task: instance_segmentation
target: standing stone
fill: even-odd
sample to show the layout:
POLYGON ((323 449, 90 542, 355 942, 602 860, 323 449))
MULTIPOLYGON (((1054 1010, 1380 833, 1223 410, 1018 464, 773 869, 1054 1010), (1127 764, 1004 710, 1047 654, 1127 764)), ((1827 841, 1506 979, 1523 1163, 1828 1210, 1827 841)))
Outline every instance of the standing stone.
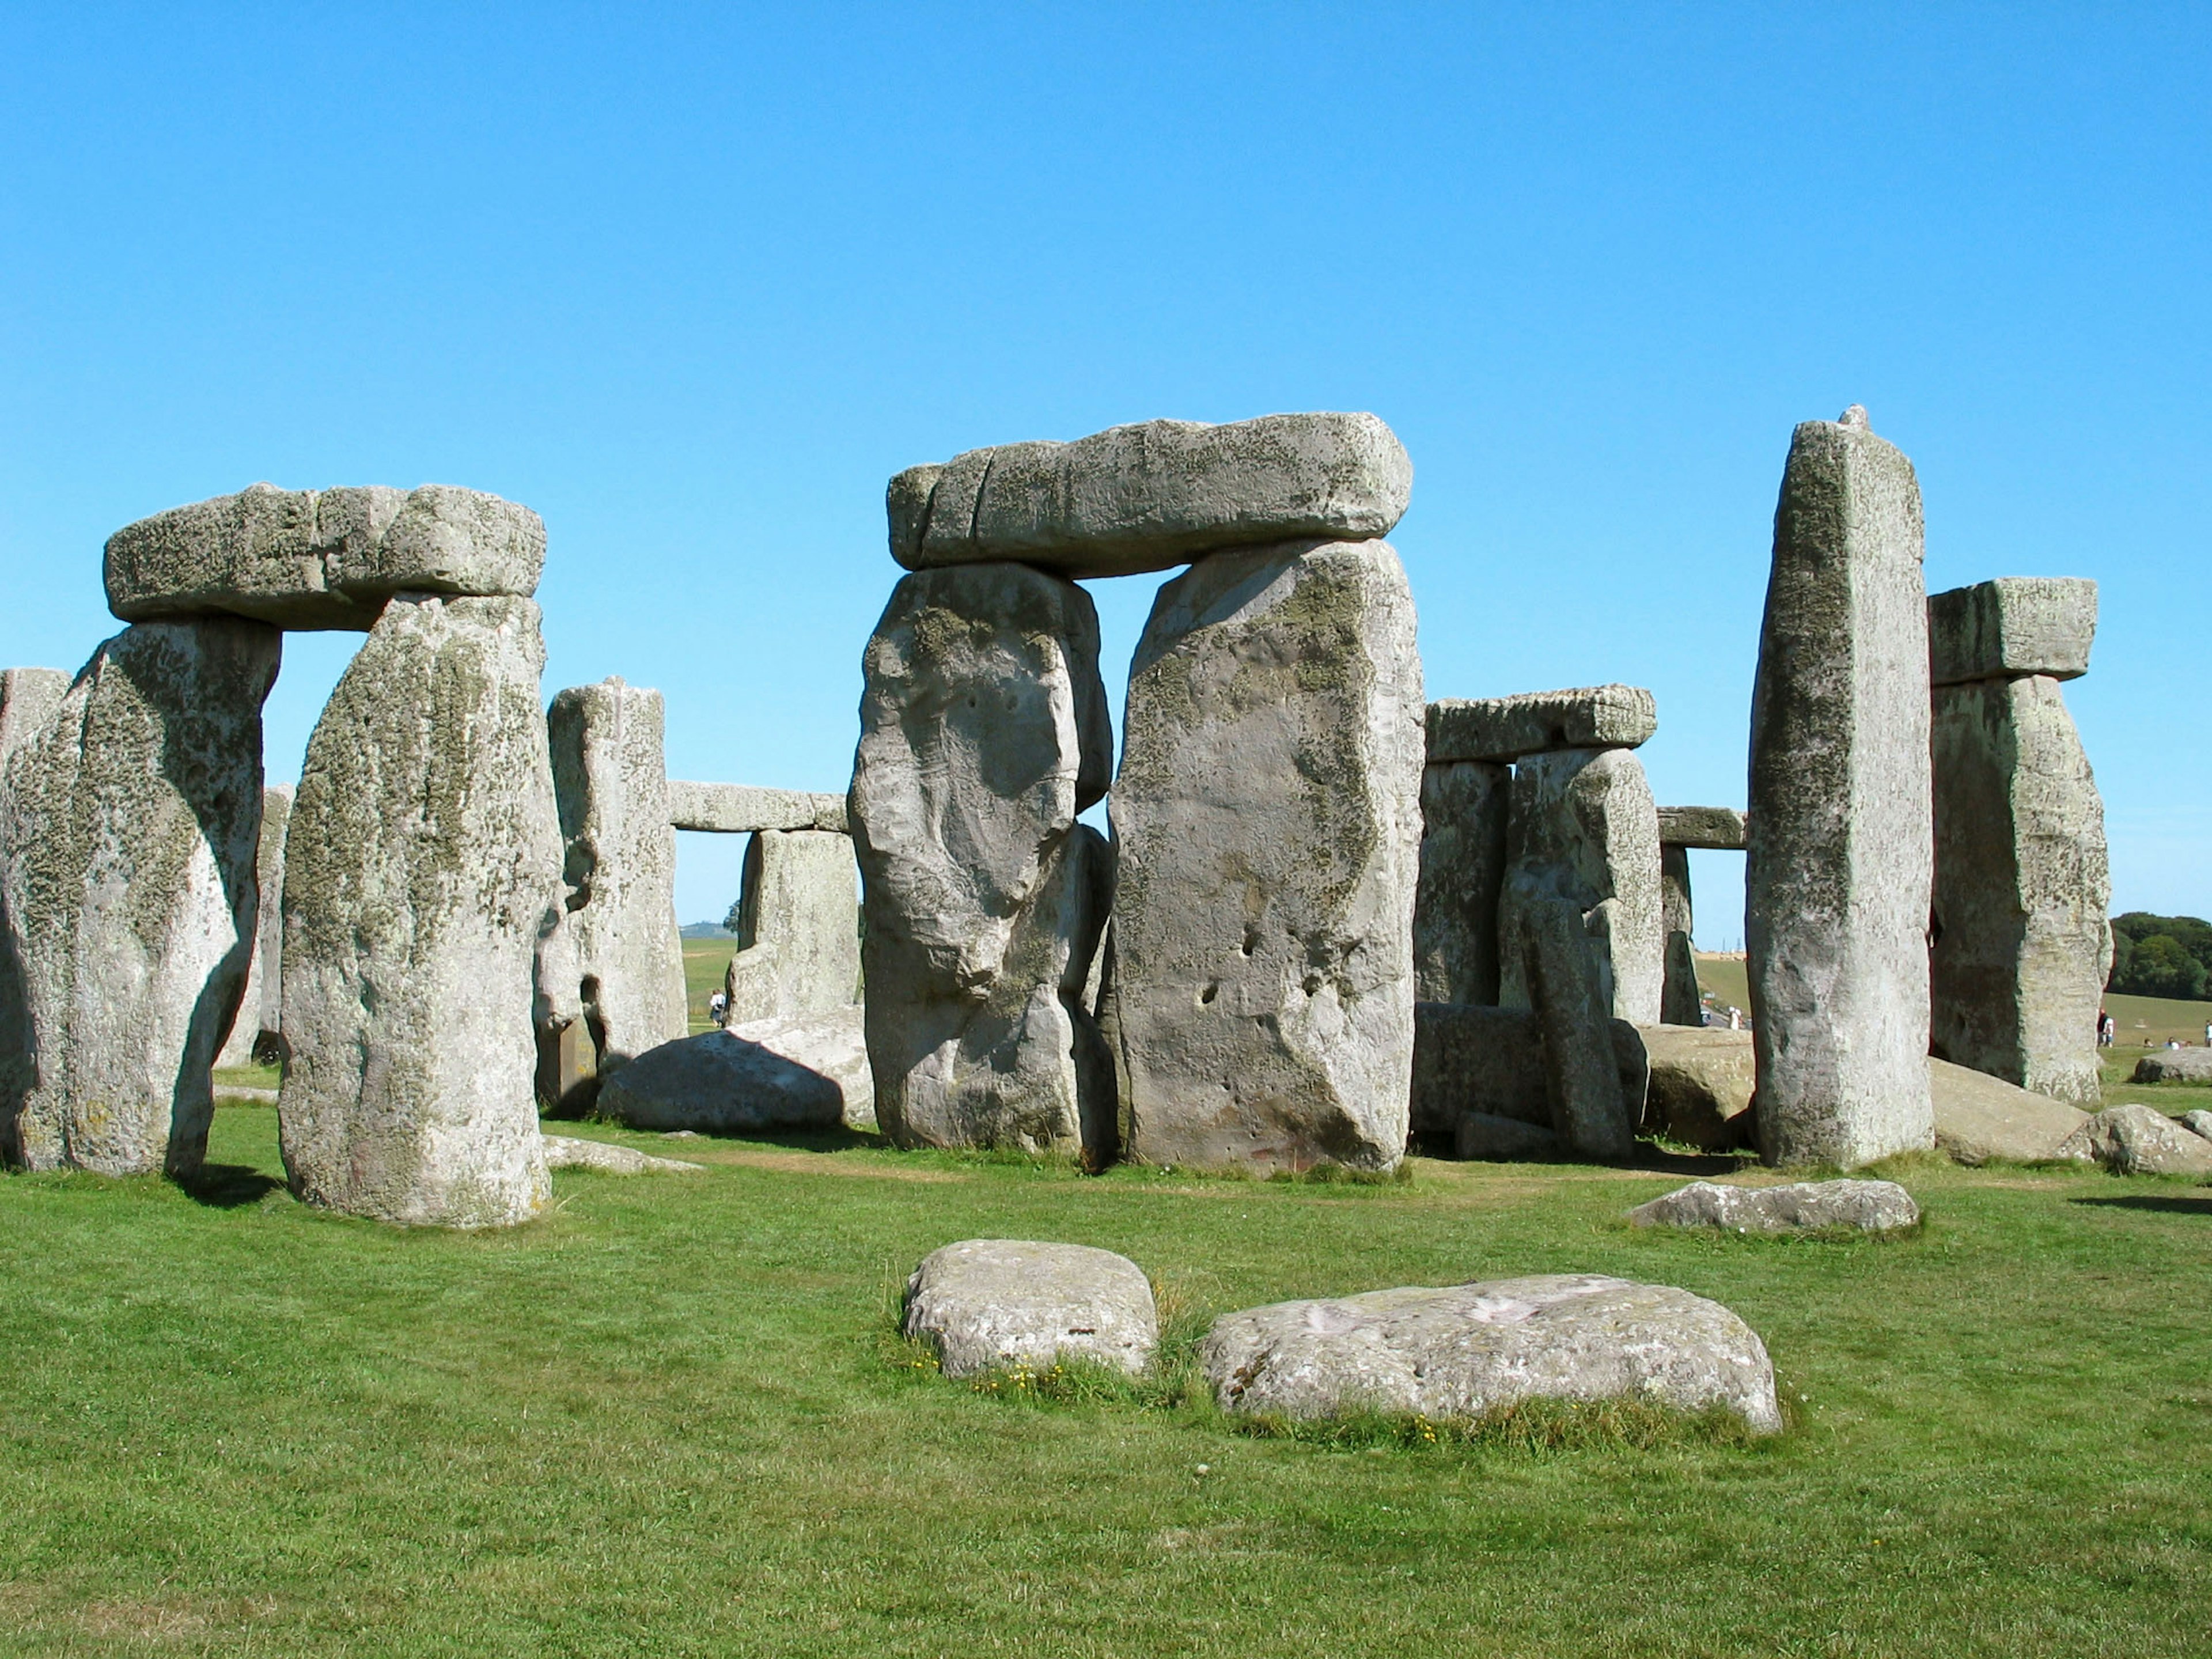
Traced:
POLYGON ((1757 1118, 1763 1153, 1771 1164, 1825 1163, 1845 1168, 1934 1144, 1927 1070, 1929 1009, 1927 932, 1932 877, 1929 665, 1920 494, 1910 460, 1870 431, 1856 406, 1839 422, 1808 422, 1796 428, 1781 491, 1753 709, 1747 842, 1747 943, 1758 1070, 1757 1118))
POLYGON ((1510 774, 1509 767, 1493 763, 1463 762, 1425 766, 1421 784, 1422 835, 1413 933, 1419 1000, 1425 1002, 1494 1006, 1498 1000, 1498 915, 1505 866, 1510 774))
POLYGON ((1516 940, 1545 1047, 1553 1132, 1563 1145, 1585 1158, 1618 1161, 1631 1156, 1644 1104, 1641 1088, 1633 1099, 1625 1098, 1616 1061, 1601 964, 1590 951, 1585 916, 1574 902, 1539 891, 1516 896, 1509 884, 1509 896, 1517 896, 1516 940))
POLYGON ((285 841, 295 788, 290 784, 264 787, 256 861, 258 905, 255 939, 245 990, 228 1039, 215 1064, 220 1068, 251 1066, 262 1036, 278 1034, 281 1024, 281 903, 285 841))
POLYGON ((828 1012, 858 1001, 860 967, 858 881, 853 841, 845 834, 818 830, 756 832, 747 848, 740 898, 728 921, 738 941, 726 975, 729 1024, 828 1012))
POLYGON ((1687 848, 1662 841, 1661 847, 1660 879, 1663 942, 1663 980, 1660 1013, 1661 1023, 1671 1025, 1702 1025, 1703 1010, 1694 953, 1692 894, 1687 848))
POLYGON ((213 1104, 210 1068, 239 1005, 254 943, 256 846, 261 811, 261 705, 277 673, 282 639, 273 627, 228 617, 137 624, 104 643, 56 706, 8 758, 0 819, 0 1114, 12 1155, 30 1169, 76 1168, 108 1175, 193 1173, 202 1164, 213 1104))
POLYGON ((567 927, 574 952, 576 994, 591 1050, 576 1057, 591 1075, 562 1105, 585 1105, 599 1080, 635 1055, 686 1035, 688 1027, 684 969, 673 890, 676 854, 664 765, 664 703, 660 692, 612 679, 562 690, 553 698, 547 717, 554 785, 564 843, 567 927))
POLYGON ((405 592, 391 602, 337 687, 311 738, 287 842, 282 1019, 289 1059, 279 1102, 283 1152, 294 1192, 314 1205, 398 1223, 469 1227, 519 1223, 542 1210, 550 1190, 532 1090, 532 966, 539 944, 561 918, 562 848, 538 680, 544 658, 537 605, 521 598, 452 599, 405 592))
POLYGON ((1080 996, 1111 896, 1111 862, 1104 842, 1075 816, 1104 793, 1111 757, 1111 730, 1097 665, 1097 621, 1090 598, 1072 583, 1019 564, 965 564, 911 574, 898 584, 868 645, 849 817, 864 889, 866 1039, 880 1126, 899 1145, 1073 1149, 1097 1144, 1111 1115, 1110 1061, 1080 996))
POLYGON ((4 768, 8 756, 38 731, 58 707, 71 685, 71 677, 63 671, 41 668, 17 668, 0 671, 0 768, 4 768))
POLYGON ((1329 1163, 1377 1170, 1395 1165, 1406 1145, 1415 989, 1411 934, 1419 847, 1424 706, 1413 602, 1397 556, 1386 543, 1306 543, 1212 556, 1160 590, 1133 664, 1123 759, 1109 806, 1120 857, 1111 989, 1132 1155, 1150 1163, 1264 1171, 1329 1163))

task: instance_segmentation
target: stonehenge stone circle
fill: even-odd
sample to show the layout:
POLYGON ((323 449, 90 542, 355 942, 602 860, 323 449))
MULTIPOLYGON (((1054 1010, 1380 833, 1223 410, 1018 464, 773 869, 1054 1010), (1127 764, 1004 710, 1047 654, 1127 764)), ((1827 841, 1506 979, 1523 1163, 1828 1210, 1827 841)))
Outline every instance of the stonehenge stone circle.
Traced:
POLYGON ((410 592, 392 599, 337 687, 310 739, 287 842, 282 1023, 289 1058, 279 1098, 282 1151, 294 1193, 315 1206, 402 1224, 473 1227, 519 1223, 542 1210, 550 1189, 533 1092, 532 985, 539 941, 561 925, 562 846, 539 682, 544 655, 537 605, 522 597, 455 598, 410 592))
POLYGON ((262 805, 261 707, 278 670, 282 639, 275 629, 239 618, 208 617, 133 624, 105 642, 36 727, 16 738, 0 793, 0 1121, 11 1157, 31 1169, 189 1176, 201 1166, 213 1104, 210 1070, 244 993, 257 914, 255 860, 262 805))
POLYGON ((812 829, 756 832, 747 848, 740 898, 728 921, 738 939, 725 976, 729 1024, 825 1012, 858 1001, 860 971, 858 878, 852 839, 844 834, 812 829))
POLYGON ((1631 1210, 1628 1218, 1634 1226, 1713 1227, 1741 1232, 1775 1232, 1836 1228, 1869 1231, 1894 1231, 1918 1224, 1919 1208, 1905 1188, 1890 1182, 1847 1179, 1800 1182, 1757 1188, 1696 1182, 1631 1210))
POLYGON ((1658 807, 1659 837, 1662 844, 1692 849, 1742 851, 1745 846, 1746 822, 1744 814, 1729 807, 1658 807))
POLYGON ((1935 871, 1930 953, 1932 1053, 2053 1097, 2094 1108, 2101 1095, 2094 1032, 2112 949, 2109 925, 2110 884, 2100 796, 2051 665, 2084 672, 2095 614, 2096 585, 2086 580, 2007 579, 1933 596, 1928 604, 1939 681, 1932 692, 1935 871), (1967 680, 1960 672, 1995 664, 2031 669, 1967 680))
POLYGON ((282 890, 285 841, 295 788, 289 784, 264 787, 256 860, 258 903, 255 939, 244 992, 228 1038, 215 1063, 220 1068, 252 1065, 261 1036, 281 1033, 282 890))
POLYGON ((1656 732, 1656 702, 1650 690, 1620 684, 1477 700, 1446 699, 1430 703, 1426 711, 1427 754, 1431 765, 1460 762, 1512 762, 1526 755, 1563 750, 1627 749, 1639 746, 1656 732))
POLYGON ((1499 997, 1498 907, 1504 877, 1511 773, 1504 764, 1486 762, 1456 762, 1425 766, 1421 784, 1422 833, 1413 928, 1418 997, 1425 1002, 1494 1005, 1499 997))
POLYGON ((1091 1360, 1136 1375, 1147 1367, 1158 1344, 1157 1311, 1151 1286, 1141 1269, 1124 1256, 1090 1246, 978 1238, 944 1246, 925 1258, 908 1279, 902 1328, 903 1334, 935 1349, 943 1375, 958 1378, 1022 1364, 1037 1369, 1072 1359, 1091 1360))
POLYGON ((670 780, 667 784, 672 824, 676 830, 730 834, 750 834, 765 831, 816 830, 848 832, 847 797, 741 785, 670 780))
POLYGON ((1384 537, 1406 511, 1412 482, 1411 459, 1388 426, 1371 414, 1278 414, 1222 426, 1167 420, 1116 427, 1071 443, 1028 442, 967 452, 942 465, 911 468, 892 478, 886 495, 892 554, 912 571, 974 562, 1018 561, 1073 579, 1163 570, 1225 549, 1307 538, 1356 540, 1384 537))
POLYGON ((1131 1156, 1146 1162, 1209 1169, 1296 1170, 1326 1162, 1376 1170, 1395 1165, 1406 1145, 1414 1003, 1412 921, 1419 852, 1423 702, 1413 601, 1395 553, 1385 543, 1304 542, 1213 554, 1160 589, 1133 663, 1121 765, 1109 804, 1119 859, 1111 981, 1104 994, 1117 1043, 1131 1156))
POLYGON ((1806 422, 1796 429, 1780 494, 1752 713, 1747 833, 1747 943, 1758 1070, 1757 1118, 1762 1152, 1771 1164, 1826 1163, 1846 1169, 1934 1143, 1927 1072, 1929 1007, 1927 939, 1933 860, 1929 764, 1930 702, 1920 495, 1910 460, 1870 431, 1856 405, 1839 422, 1806 422))
POLYGON ((980 562, 925 570, 900 580, 868 644, 849 817, 864 888, 866 1041, 880 1125, 897 1144, 1076 1150, 1111 1135, 1111 1061, 1089 1012, 1079 1005, 1111 897, 1109 849, 1076 815, 1104 795, 1113 750, 1093 605, 1073 583, 1021 564, 980 562))

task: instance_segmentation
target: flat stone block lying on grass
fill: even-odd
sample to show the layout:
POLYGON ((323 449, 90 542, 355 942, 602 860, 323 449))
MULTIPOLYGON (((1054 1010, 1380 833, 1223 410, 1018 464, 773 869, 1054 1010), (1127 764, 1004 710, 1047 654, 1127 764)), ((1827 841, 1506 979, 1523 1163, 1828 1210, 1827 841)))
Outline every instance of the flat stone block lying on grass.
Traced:
POLYGON ((662 1045, 630 1061, 602 1085, 597 1107, 605 1115, 638 1128, 739 1133, 779 1129, 875 1128, 873 1095, 860 1006, 854 1005, 813 1015, 760 1021, 699 1034, 662 1045))
POLYGON ((1684 1291, 1595 1275, 1540 1275, 1443 1288, 1402 1287, 1332 1300, 1294 1301, 1228 1315, 1215 1323, 1201 1350, 1201 1366, 1224 1410, 1311 1419, 1365 1412, 1469 1419, 1529 1399, 1625 1400, 1693 1412, 1718 1407, 1735 1413, 1759 1433, 1781 1430, 1771 1365, 1759 1336, 1727 1308, 1684 1291))
POLYGON ((2019 1162, 2049 1161, 2072 1155, 2062 1153, 2061 1146, 2089 1120, 2080 1109, 1972 1069, 1932 1058, 1928 1061, 1937 1148, 1958 1163, 1972 1166, 1994 1159, 2019 1162))
POLYGON ((902 1331, 936 1347, 944 1374, 957 1377, 1024 1363, 1037 1368, 1066 1359, 1096 1359, 1135 1375, 1146 1369, 1158 1345, 1157 1313, 1151 1288, 1142 1271, 1127 1258, 1102 1249, 1071 1244, 1003 1240, 970 1240, 944 1246, 924 1259, 908 1280, 902 1331))
POLYGON ((1649 1079, 1644 1106, 1643 1129, 1707 1152, 1724 1152, 1753 1146, 1755 1137, 1751 1109, 1756 1069, 1752 1032, 1723 1028, 1664 1024, 1636 1028, 1648 1057, 1649 1079))
POLYGON ((695 1163, 655 1157, 611 1143, 549 1134, 544 1137, 546 1165, 549 1170, 579 1168, 619 1175, 701 1172, 706 1167, 695 1163))
POLYGON ((2145 1054, 2138 1061, 2131 1075, 2131 1082, 2142 1085, 2166 1083, 2212 1084, 2212 1048, 2160 1049, 2145 1054))
POLYGON ((2059 1147, 2058 1157, 2097 1161, 2118 1174, 2212 1176, 2212 1142, 2149 1106, 2129 1104, 2109 1108, 2093 1115, 2059 1147))
POLYGON ((1914 1226, 1921 1218, 1917 1204, 1903 1187, 1885 1181, 1838 1180, 1747 1188, 1698 1181, 1631 1210, 1630 1220, 1638 1226, 1716 1227, 1734 1231, 1765 1232, 1835 1228, 1881 1231, 1914 1226))
POLYGON ((1647 741, 1656 729, 1656 699, 1648 689, 1615 684, 1529 693, 1486 699, 1440 699, 1426 707, 1426 759, 1431 765, 1458 762, 1510 762, 1532 754, 1572 749, 1634 748, 1647 741))

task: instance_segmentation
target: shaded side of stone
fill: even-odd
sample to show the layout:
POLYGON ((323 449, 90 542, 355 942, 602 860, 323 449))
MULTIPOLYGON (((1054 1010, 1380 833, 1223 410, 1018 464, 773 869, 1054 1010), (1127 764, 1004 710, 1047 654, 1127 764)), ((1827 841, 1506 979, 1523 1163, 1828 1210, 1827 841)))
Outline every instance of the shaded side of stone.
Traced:
POLYGON ((1735 809, 1721 807, 1658 807, 1657 812, 1661 843, 1696 849, 1742 851, 1745 844, 1745 816, 1735 809))
POLYGON ((1498 998, 1498 911, 1504 871, 1510 774, 1505 766, 1486 762, 1425 766, 1421 786, 1422 836, 1413 933, 1419 998, 1426 1002, 1493 1005, 1498 998))
POLYGON ((282 890, 285 840, 295 789, 290 784, 264 787, 256 860, 258 904, 254 950, 250 956, 248 978, 227 1040, 215 1063, 221 1068, 252 1065, 261 1043, 281 1034, 282 890))
POLYGON ((1706 1152, 1723 1152, 1753 1145, 1756 1136, 1751 1111, 1755 1079, 1755 1060, 1751 1032, 1723 1028, 1669 1024, 1638 1029, 1649 1060, 1650 1079, 1642 1126, 1646 1131, 1706 1152))
POLYGON ((1519 896, 1516 907, 1518 922, 1513 936, 1545 1045, 1553 1128, 1563 1145, 1581 1156, 1602 1160, 1623 1160, 1633 1152, 1635 1129, 1643 1115, 1643 1090, 1625 1099, 1614 1063, 1612 1028, 1599 967, 1588 949, 1583 916, 1571 902, 1537 893, 1519 896))
POLYGON ((1617 684, 1530 693, 1497 698, 1440 700, 1428 705, 1425 713, 1426 753, 1431 765, 1465 761, 1507 763, 1528 755, 1572 749, 1633 748, 1650 739, 1656 729, 1656 702, 1650 690, 1617 684))
POLYGON ((1668 1025, 1694 1026, 1702 1024, 1703 1010, 1694 953, 1692 907, 1687 847, 1662 840, 1660 866, 1661 903, 1663 939, 1663 978, 1660 1009, 1661 1022, 1668 1025))
MULTIPOLYGON (((1553 1091, 1543 1030, 1532 1010, 1425 1002, 1416 1004, 1414 1055, 1410 1119, 1413 1133, 1430 1137, 1449 1136, 1463 1117, 1470 1114, 1514 1120, 1549 1130, 1553 1121, 1553 1091)), ((1624 1113, 1641 1103, 1645 1093, 1646 1060, 1644 1042, 1636 1028, 1617 1020, 1607 1022, 1610 1046, 1624 1113)))
POLYGON ((729 921, 738 939, 725 978, 729 1023, 811 1015, 858 1001, 860 975, 858 877, 852 840, 845 835, 817 830, 757 832, 748 847, 739 900, 729 921))
POLYGON ((2001 578, 1931 595, 1927 601, 1932 684, 1941 686, 1991 678, 2044 676, 2063 680, 2079 677, 2087 671, 2097 619, 2098 592, 2095 581, 2079 578, 2001 578))

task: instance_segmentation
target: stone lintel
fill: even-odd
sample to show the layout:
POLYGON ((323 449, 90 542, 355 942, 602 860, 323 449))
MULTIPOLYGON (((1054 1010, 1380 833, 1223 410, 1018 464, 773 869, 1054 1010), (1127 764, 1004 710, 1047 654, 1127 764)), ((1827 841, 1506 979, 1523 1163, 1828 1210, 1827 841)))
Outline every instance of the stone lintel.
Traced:
POLYGON ((671 780, 668 784, 671 823, 676 830, 734 834, 800 830, 819 830, 848 833, 846 796, 732 784, 671 780))
POLYGON ((1736 809, 1705 806, 1664 807, 1658 808, 1659 837, 1662 846, 1676 846, 1696 849, 1742 851, 1745 846, 1745 814, 1736 809))
POLYGON ((1932 684, 1939 686, 1984 679, 2045 676, 2063 680, 2086 673, 2097 619, 2098 585, 2088 578, 1997 578, 1932 595, 1927 600, 1932 684))
POLYGON ((1617 684, 1484 699, 1446 699, 1427 704, 1427 761, 1431 764, 1468 761, 1511 762, 1524 755, 1571 749, 1639 747, 1656 729, 1656 700, 1649 690, 1617 684))

